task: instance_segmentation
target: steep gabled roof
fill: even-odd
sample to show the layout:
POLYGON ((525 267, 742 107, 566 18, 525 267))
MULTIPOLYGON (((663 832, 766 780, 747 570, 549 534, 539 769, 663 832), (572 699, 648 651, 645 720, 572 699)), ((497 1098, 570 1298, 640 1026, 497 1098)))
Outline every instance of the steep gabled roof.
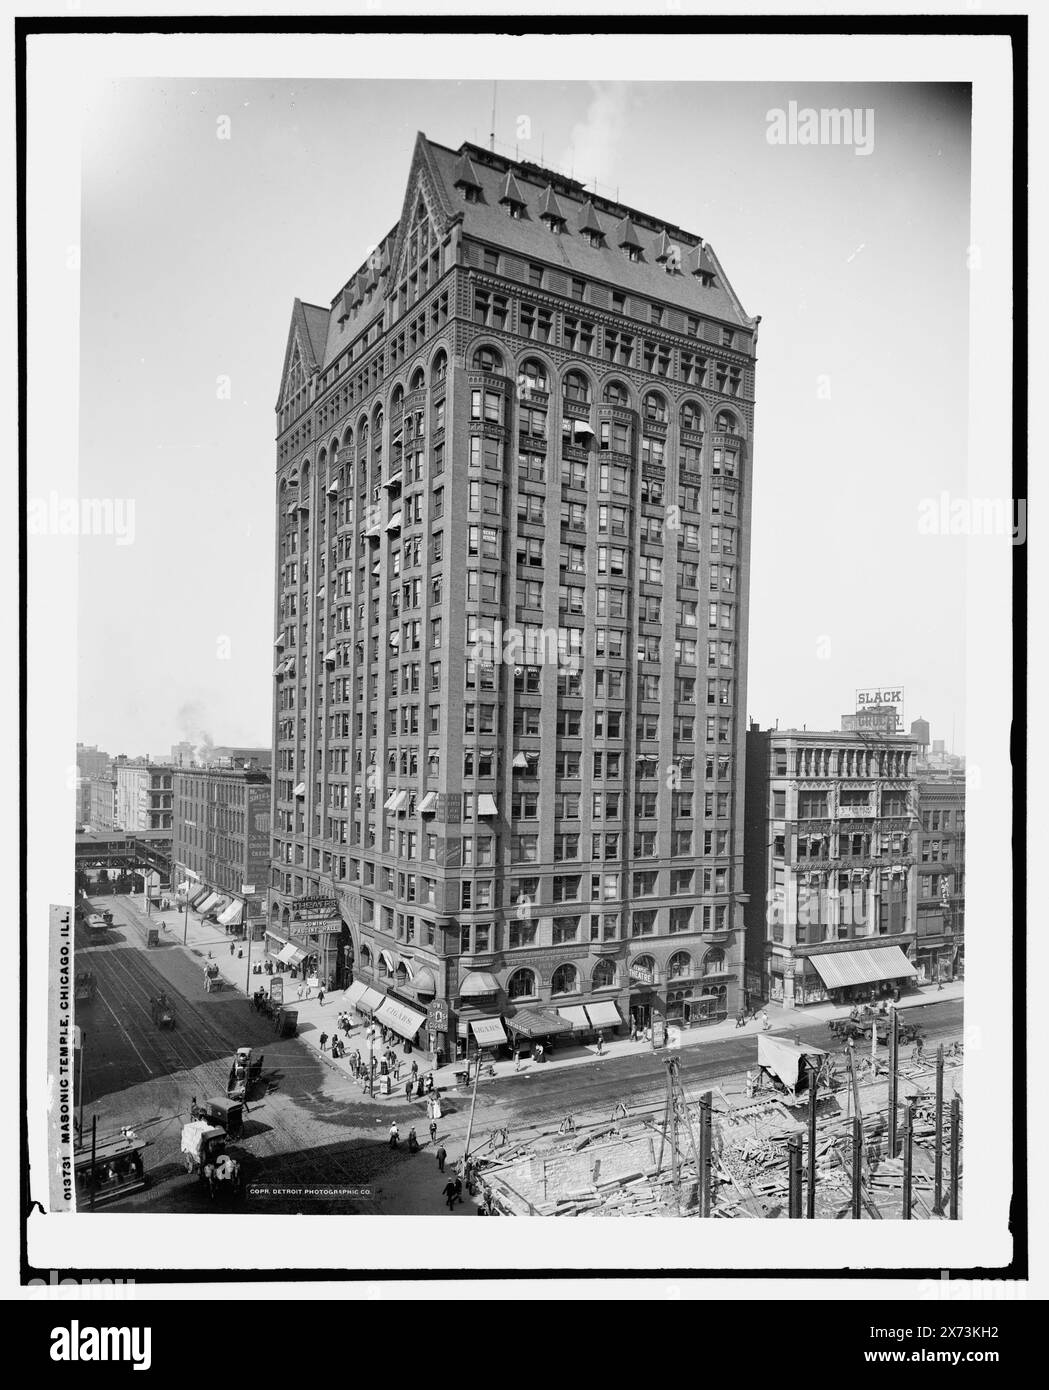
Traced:
POLYGON ((659 235, 653 249, 653 257, 656 262, 663 263, 672 257, 675 249, 665 228, 664 228, 659 235))
POLYGON ((509 203, 523 207, 527 205, 512 171, 508 170, 499 199, 499 203, 509 203))
POLYGON ((480 190, 481 185, 472 162, 465 152, 460 157, 456 168, 452 187, 469 186, 480 190))
POLYGON ((637 230, 629 216, 625 216, 616 228, 615 244, 619 246, 632 246, 642 250, 643 244, 637 230))
POLYGON ((540 197, 538 207, 538 214, 540 218, 550 218, 562 222, 566 221, 565 215, 557 198, 552 185, 547 185, 540 197))
POLYGON ((581 232, 589 232, 604 236, 604 229, 598 219, 592 200, 588 198, 583 207, 580 219, 577 225, 577 230, 581 232))
POLYGON ((296 353, 300 355, 304 372, 309 376, 318 370, 323 360, 329 315, 329 311, 321 306, 307 304, 297 298, 294 300, 275 409, 279 409, 285 393, 284 389, 289 369, 296 353))

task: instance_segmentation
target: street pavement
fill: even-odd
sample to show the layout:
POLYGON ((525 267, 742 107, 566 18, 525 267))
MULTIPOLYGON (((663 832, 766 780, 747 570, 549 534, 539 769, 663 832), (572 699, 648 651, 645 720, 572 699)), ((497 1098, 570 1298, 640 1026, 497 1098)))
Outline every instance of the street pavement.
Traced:
MULTIPOLYGON (((153 1143, 146 1160, 154 1181, 150 1189, 108 1209, 210 1210, 200 1188, 184 1172, 177 1146, 192 1096, 224 1095, 231 1057, 238 1045, 264 1052, 264 1087, 249 1105, 243 1143, 248 1179, 260 1183, 349 1183, 369 1190, 355 1202, 283 1199, 244 1203, 244 1211, 476 1215, 476 1205, 466 1202, 451 1214, 443 1203, 424 1099, 405 1100, 404 1083, 412 1059, 427 1069, 431 1064, 417 1051, 402 1060, 402 1084, 370 1098, 351 1077, 348 1063, 319 1050, 321 1032, 331 1034, 344 1007, 342 991, 299 1000, 297 983, 285 975, 288 1003, 299 1011, 299 1037, 277 1041, 268 1020, 254 1011, 244 993, 268 986, 270 976, 250 974, 247 943, 230 941, 223 929, 189 914, 144 912, 139 900, 121 896, 104 899, 116 916, 108 941, 85 949, 78 940, 78 969, 92 968, 100 979, 98 997, 79 1021, 88 1033, 84 1084, 86 1133, 95 1113, 100 1137, 129 1123, 153 1143), (147 1002, 163 988, 174 1001, 178 1021, 171 1033, 154 1028, 147 1002), (208 994, 203 989, 204 965, 217 963, 227 988, 208 994), (408 1156, 403 1142, 413 1124, 423 1150, 408 1156), (397 1151, 388 1146, 390 1121, 398 1122, 402 1143, 397 1151), (161 946, 145 947, 148 927, 160 927, 161 946)), ((546 1062, 499 1060, 478 1084, 471 1154, 485 1147, 493 1133, 505 1127, 516 1137, 552 1131, 567 1113, 578 1123, 607 1117, 619 1102, 634 1110, 659 1104, 665 1092, 665 1053, 643 1042, 607 1041, 600 1057, 595 1046, 559 1045, 546 1062)), ((739 1029, 733 1021, 682 1034, 680 1077, 690 1093, 719 1087, 729 1096, 742 1094, 746 1069, 755 1066, 760 1018, 739 1029)), ((962 985, 958 983, 909 994, 900 1008, 919 1009, 928 1048, 961 1035, 962 985)), ((458 1086, 453 1064, 433 1072, 444 1110, 437 1130, 453 1164, 462 1154, 474 1089, 458 1086)), ((826 1004, 789 1012, 771 1005, 767 1009, 771 1031, 833 1051, 840 1049, 827 1024, 849 1009, 826 1004)), ((346 1041, 368 1055, 361 1022, 346 1041)))

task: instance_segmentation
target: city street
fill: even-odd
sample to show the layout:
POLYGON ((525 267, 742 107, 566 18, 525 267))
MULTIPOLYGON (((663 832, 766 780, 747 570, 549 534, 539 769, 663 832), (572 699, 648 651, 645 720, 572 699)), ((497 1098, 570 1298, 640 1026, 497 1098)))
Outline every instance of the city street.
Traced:
MULTIPOLYGON (((103 1210, 205 1211, 213 1209, 202 1187, 186 1174, 178 1146, 192 1097, 224 1096, 231 1057, 238 1046, 249 1046, 264 1055, 262 1082, 248 1106, 243 1137, 237 1143, 248 1183, 363 1185, 368 1194, 351 1199, 246 1198, 240 1210, 324 1214, 474 1214, 469 1202, 449 1213, 439 1197, 443 1181, 434 1164, 423 1100, 405 1101, 402 1094, 372 1099, 316 1046, 318 1023, 330 1007, 332 1025, 339 1011, 341 994, 330 996, 323 1016, 314 1002, 300 1011, 301 1036, 277 1041, 268 1021, 252 1009, 232 977, 248 979, 246 963, 227 956, 228 943, 194 918, 186 947, 172 918, 157 947, 145 946, 149 921, 134 898, 106 898, 115 915, 104 943, 77 942, 77 967, 96 973, 97 997, 78 1016, 86 1035, 84 1078, 85 1138, 94 1115, 100 1139, 129 1124, 150 1143, 146 1165, 152 1179, 149 1188, 103 1210), (154 1026, 148 999, 165 991, 177 1018, 173 1030, 154 1026), (207 994, 202 971, 210 949, 228 978, 224 989, 207 994), (424 1151, 409 1157, 402 1143, 414 1125, 424 1151), (394 1152, 386 1142, 391 1121, 399 1124, 402 1146, 394 1152)), ((555 1129, 567 1113, 578 1122, 607 1117, 620 1101, 632 1111, 662 1103, 665 1073, 661 1055, 640 1050, 600 1057, 572 1047, 572 1065, 523 1063, 520 1074, 505 1069, 478 1084, 471 1153, 483 1148, 493 1130, 507 1128, 516 1136, 555 1129)), ((682 1081, 690 1094, 720 1086, 729 1097, 741 1094, 746 1070, 756 1063, 756 1035, 751 1031, 708 1037, 693 1034, 678 1053, 682 1081)), ((443 1116, 438 1131, 452 1162, 462 1155, 473 1089, 450 1087, 451 1070, 441 1074, 443 1116)), ((962 1000, 954 997, 909 1005, 920 1011, 928 1049, 961 1036, 962 1000)), ((801 1012, 774 1030, 836 1052, 840 1047, 823 1016, 801 1012)))

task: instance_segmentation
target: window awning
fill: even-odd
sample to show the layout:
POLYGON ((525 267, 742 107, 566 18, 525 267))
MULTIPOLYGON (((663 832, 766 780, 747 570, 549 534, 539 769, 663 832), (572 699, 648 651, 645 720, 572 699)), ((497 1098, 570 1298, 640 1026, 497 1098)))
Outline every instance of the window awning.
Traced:
POLYGON ((288 506, 287 511, 287 515, 294 515, 297 510, 299 506, 298 502, 293 502, 288 506))
POLYGON ((280 962, 295 965, 306 957, 306 951, 292 943, 288 943, 281 950, 277 958, 280 962))
POLYGON ((436 811, 438 803, 438 794, 432 791, 426 793, 419 805, 419 810, 421 814, 429 814, 436 811))
POLYGON ((388 797, 384 803, 384 810, 393 811, 400 810, 407 801, 408 793, 405 791, 394 790, 388 797))
POLYGON ((363 981, 353 981, 347 989, 344 996, 345 1003, 350 1007, 356 1008, 368 988, 363 981))
POLYGON ((587 1015, 587 1010, 581 1006, 572 1006, 568 1007, 562 1007, 557 1010, 559 1016, 566 1020, 573 1028, 585 1030, 591 1028, 591 1022, 587 1015))
POLYGON ((411 980, 417 992, 422 993, 436 994, 436 980, 431 969, 423 968, 415 973, 411 980))
POLYGON ((283 630, 278 636, 273 645, 275 648, 280 649, 284 647, 285 643, 285 633, 283 630))
POLYGON ((508 1022, 511 1031, 526 1037, 533 1038, 563 1034, 571 1031, 572 1025, 552 1011, 537 1008, 521 1009, 508 1022))
POLYGON ((242 919, 244 904, 240 899, 233 899, 218 917, 219 924, 226 926, 239 925, 242 919))
POLYGON ((325 653, 324 661, 326 662, 335 663, 337 654, 334 648, 325 653))
POLYGON ((426 1016, 387 995, 383 1000, 381 1006, 377 1008, 375 1016, 379 1022, 393 1029, 401 1036, 409 1040, 413 1038, 426 1021, 426 1016))
POLYGON ((401 530, 401 513, 399 512, 388 519, 385 529, 388 533, 401 530))
POLYGON ((198 905, 195 905, 195 910, 202 914, 204 914, 211 910, 212 908, 219 899, 220 895, 213 891, 208 893, 198 905))
POLYGON ((395 968, 395 962, 391 952, 384 949, 379 952, 380 958, 384 961, 389 971, 393 972, 395 968))
POLYGON ((470 1027, 478 1044, 482 1046, 488 1046, 504 1044, 508 1041, 500 1018, 487 1018, 478 1020, 470 1020, 470 1027))
POLYGON ((608 1000, 588 1003, 585 1008, 591 1022, 595 1026, 615 1026, 621 1023, 622 1019, 617 1007, 613 1001, 608 1000))
POLYGON ((485 793, 480 793, 477 798, 477 815, 481 817, 494 816, 498 814, 498 809, 494 798, 491 794, 485 793))
POLYGON ((572 423, 572 435, 573 441, 581 439, 591 439, 595 437, 595 432, 588 422, 575 419, 572 423))
POLYGON ((305 783, 298 783, 294 789, 293 796, 297 798, 305 796, 306 788, 305 783))
POLYGON ((899 946, 876 948, 809 956, 810 961, 828 988, 841 988, 850 986, 913 977, 917 972, 899 946))
POLYGON ((465 977, 460 987, 460 998, 469 999, 497 993, 499 988, 498 982, 491 974, 484 972, 471 972, 465 977))
POLYGON ((327 487, 327 493, 330 495, 334 495, 339 491, 340 485, 340 480, 337 476, 327 487))

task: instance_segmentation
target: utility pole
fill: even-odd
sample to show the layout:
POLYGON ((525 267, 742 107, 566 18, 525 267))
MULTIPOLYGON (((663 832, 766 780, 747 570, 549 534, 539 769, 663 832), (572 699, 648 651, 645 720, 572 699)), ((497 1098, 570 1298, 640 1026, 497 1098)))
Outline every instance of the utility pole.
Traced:
POLYGON ((700 1098, 699 1193, 701 1218, 710 1216, 712 1127, 712 1093, 706 1092, 700 1098))
POLYGON ((942 1215, 943 1199, 943 1092, 944 1070, 944 1049, 941 1043, 937 1048, 936 1065, 935 1114, 934 1202, 933 1210, 936 1215, 942 1215))
POLYGON ((888 1101, 888 1129, 887 1138, 888 1158, 897 1157, 897 1118, 898 1096, 898 1055, 899 1047, 898 1014, 894 1008, 889 1035, 889 1078, 888 1101))
POLYGON ((857 1220, 861 1219, 861 1194, 862 1172, 863 1134, 862 1119, 858 1112, 853 1118, 852 1184, 852 1219, 857 1220))
POLYGON ((97 1148, 96 1143, 97 1121, 97 1115, 93 1115, 92 1122, 91 1151, 91 1174, 90 1197, 90 1210, 95 1211, 95 1196, 97 1183, 96 1168, 96 1156, 97 1148))
POLYGON ((913 1102, 907 1101, 904 1107, 903 1164, 903 1188, 902 1197, 903 1201, 902 1220, 912 1220, 913 1143, 913 1102))
POLYGON ((789 1180, 789 1190, 788 1213, 790 1219, 800 1219, 802 1215, 802 1135, 800 1131, 791 1135, 788 1142, 789 1180))
POLYGON ((809 1065, 809 1084, 810 1088, 808 1126, 808 1170, 807 1219, 815 1219, 816 1165, 816 1124, 818 1093, 818 1072, 810 1058, 809 1065))
POLYGON ((958 1220, 958 1187, 960 1167, 960 1102, 956 1095, 951 1101, 950 1110, 951 1147, 950 1160, 950 1187, 949 1220, 958 1220))

